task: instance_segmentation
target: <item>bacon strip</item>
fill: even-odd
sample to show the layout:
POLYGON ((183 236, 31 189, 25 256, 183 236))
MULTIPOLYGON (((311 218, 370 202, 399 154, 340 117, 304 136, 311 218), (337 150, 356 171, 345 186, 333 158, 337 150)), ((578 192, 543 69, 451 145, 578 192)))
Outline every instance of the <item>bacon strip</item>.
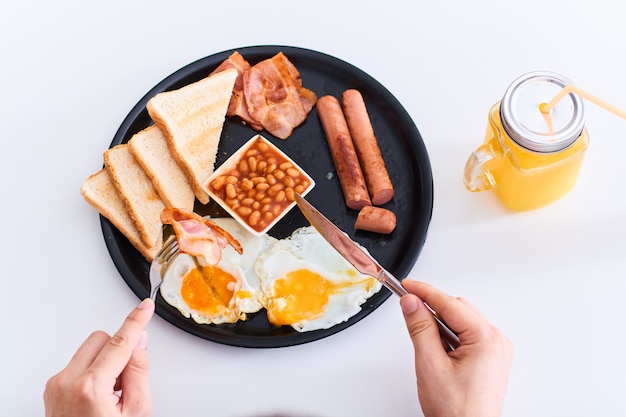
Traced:
POLYGON ((251 116, 248 110, 246 101, 244 97, 243 80, 243 73, 252 67, 239 52, 235 51, 214 70, 211 75, 230 68, 235 68, 238 72, 237 78, 236 78, 231 98, 227 111, 227 116, 238 116, 253 128, 258 131, 263 130, 263 126, 251 116))
POLYGON ((169 224, 172 226, 178 242, 180 252, 201 258, 208 264, 214 265, 218 263, 221 258, 222 250, 228 245, 232 246, 239 254, 243 254, 243 249, 239 241, 235 239, 232 235, 212 221, 204 218, 194 212, 178 208, 167 207, 162 211, 160 216, 162 224, 169 224))
POLYGON ((268 132, 281 139, 285 139, 291 135, 293 129, 305 121, 308 114, 316 102, 317 98, 314 92, 303 87, 299 72, 283 53, 280 52, 273 57, 260 62, 243 73, 243 85, 244 97, 250 115, 262 125, 268 132))
POLYGON ((291 134, 293 129, 305 121, 308 114, 316 103, 317 97, 313 91, 303 87, 299 72, 293 63, 281 52, 252 66, 245 59, 239 52, 235 51, 214 70, 212 74, 234 67, 238 72, 227 112, 227 116, 238 116, 255 130, 260 131, 264 129, 280 139, 287 139, 291 134))

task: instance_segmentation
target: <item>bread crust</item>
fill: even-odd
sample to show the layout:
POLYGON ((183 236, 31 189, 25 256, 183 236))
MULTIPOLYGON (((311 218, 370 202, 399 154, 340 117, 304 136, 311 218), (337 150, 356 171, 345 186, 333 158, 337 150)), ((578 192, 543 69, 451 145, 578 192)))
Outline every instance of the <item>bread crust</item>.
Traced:
POLYGON ((157 126, 153 125, 132 136, 128 143, 129 149, 137 162, 147 174, 162 200, 167 207, 175 207, 192 210, 194 205, 195 195, 184 172, 174 158, 169 149, 166 138, 157 126))
POLYGON ((117 192, 124 204, 141 238, 142 243, 149 247, 153 247, 162 231, 162 225, 160 221, 160 214, 165 206, 148 176, 131 154, 127 144, 121 144, 113 147, 104 152, 104 159, 105 167, 117 192))
POLYGON ((147 109, 150 116, 166 137, 171 154, 185 174, 192 188, 197 199, 203 204, 208 204, 209 197, 202 187, 202 183, 213 173, 218 146, 223 126, 237 73, 237 69, 231 68, 175 90, 159 93, 147 102, 147 109))
POLYGON ((114 186, 106 169, 101 170, 89 176, 82 185, 80 191, 82 197, 104 217, 110 221, 129 241, 142 255, 150 263, 162 245, 162 234, 153 246, 148 246, 143 243, 136 228, 114 186))

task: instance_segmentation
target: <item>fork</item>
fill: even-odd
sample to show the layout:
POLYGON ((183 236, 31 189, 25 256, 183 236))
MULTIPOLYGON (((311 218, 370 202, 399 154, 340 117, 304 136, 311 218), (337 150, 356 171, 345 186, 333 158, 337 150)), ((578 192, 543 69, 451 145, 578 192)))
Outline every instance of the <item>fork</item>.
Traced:
POLYGON ((157 293, 163 281, 163 277, 169 265, 169 262, 179 254, 178 247, 178 243, 175 235, 171 235, 164 243, 162 247, 154 258, 151 264, 149 273, 151 290, 150 288, 150 298, 154 301, 157 293))

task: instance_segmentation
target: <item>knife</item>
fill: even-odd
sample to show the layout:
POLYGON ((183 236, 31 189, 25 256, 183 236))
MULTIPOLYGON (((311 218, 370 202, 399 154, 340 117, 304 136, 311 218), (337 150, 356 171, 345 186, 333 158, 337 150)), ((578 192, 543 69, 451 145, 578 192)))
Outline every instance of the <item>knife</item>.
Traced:
MULTIPOLYGON (((346 234, 322 214, 299 194, 294 192, 296 202, 299 208, 305 217, 325 239, 328 243, 336 249, 340 254, 362 274, 374 277, 395 294, 401 296, 408 293, 399 280, 386 270, 370 255, 366 252, 346 234)), ((433 315, 438 326, 442 340, 447 344, 450 350, 454 350, 460 346, 459 338, 428 305, 426 305, 433 315)))

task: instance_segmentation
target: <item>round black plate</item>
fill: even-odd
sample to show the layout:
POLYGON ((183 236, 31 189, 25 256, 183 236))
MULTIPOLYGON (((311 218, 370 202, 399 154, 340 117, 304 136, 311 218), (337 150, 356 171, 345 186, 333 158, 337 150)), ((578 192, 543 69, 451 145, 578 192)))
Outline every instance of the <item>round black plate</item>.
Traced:
MULTIPOLYGON (((304 124, 296 128, 291 137, 284 141, 276 138, 264 131, 263 135, 284 151, 314 178, 316 186, 307 196, 307 200, 355 240, 368 249, 381 265, 399 278, 405 277, 414 265, 425 241, 432 213, 433 199, 432 173, 429 158, 420 134, 408 113, 389 91, 366 73, 348 63, 328 55, 310 50, 285 46, 254 46, 237 49, 252 65, 281 51, 290 59, 300 72, 304 86, 314 91, 320 97, 331 94, 339 98, 343 91, 350 88, 358 89, 364 97, 395 191, 394 199, 385 206, 397 214, 397 227, 392 234, 382 235, 354 230, 357 212, 346 207, 323 131, 315 107, 304 124)), ((277 327, 270 325, 263 309, 245 321, 227 325, 201 325, 185 317, 158 296, 156 312, 163 318, 179 328, 197 336, 216 342, 240 347, 261 348, 282 347, 314 341, 338 332, 358 322, 382 304, 392 294, 384 287, 363 305, 361 311, 346 322, 325 330, 300 333, 287 326, 277 327)), ((110 146, 127 142, 133 134, 153 124, 146 110, 147 101, 159 92, 176 89, 205 77, 235 50, 230 50, 203 58, 180 69, 155 86, 135 105, 121 125, 110 146)), ((109 221, 101 217, 101 224, 105 241, 113 261, 126 283, 140 299, 149 295, 148 262, 109 221)), ((233 152, 256 133, 237 118, 227 118, 223 130, 216 165, 220 165, 233 152)), ((268 233, 278 239, 290 235, 296 228, 309 225, 298 209, 294 208, 268 233)), ((206 206, 196 204, 195 211, 204 215, 225 215, 216 204, 210 203, 206 206)))

